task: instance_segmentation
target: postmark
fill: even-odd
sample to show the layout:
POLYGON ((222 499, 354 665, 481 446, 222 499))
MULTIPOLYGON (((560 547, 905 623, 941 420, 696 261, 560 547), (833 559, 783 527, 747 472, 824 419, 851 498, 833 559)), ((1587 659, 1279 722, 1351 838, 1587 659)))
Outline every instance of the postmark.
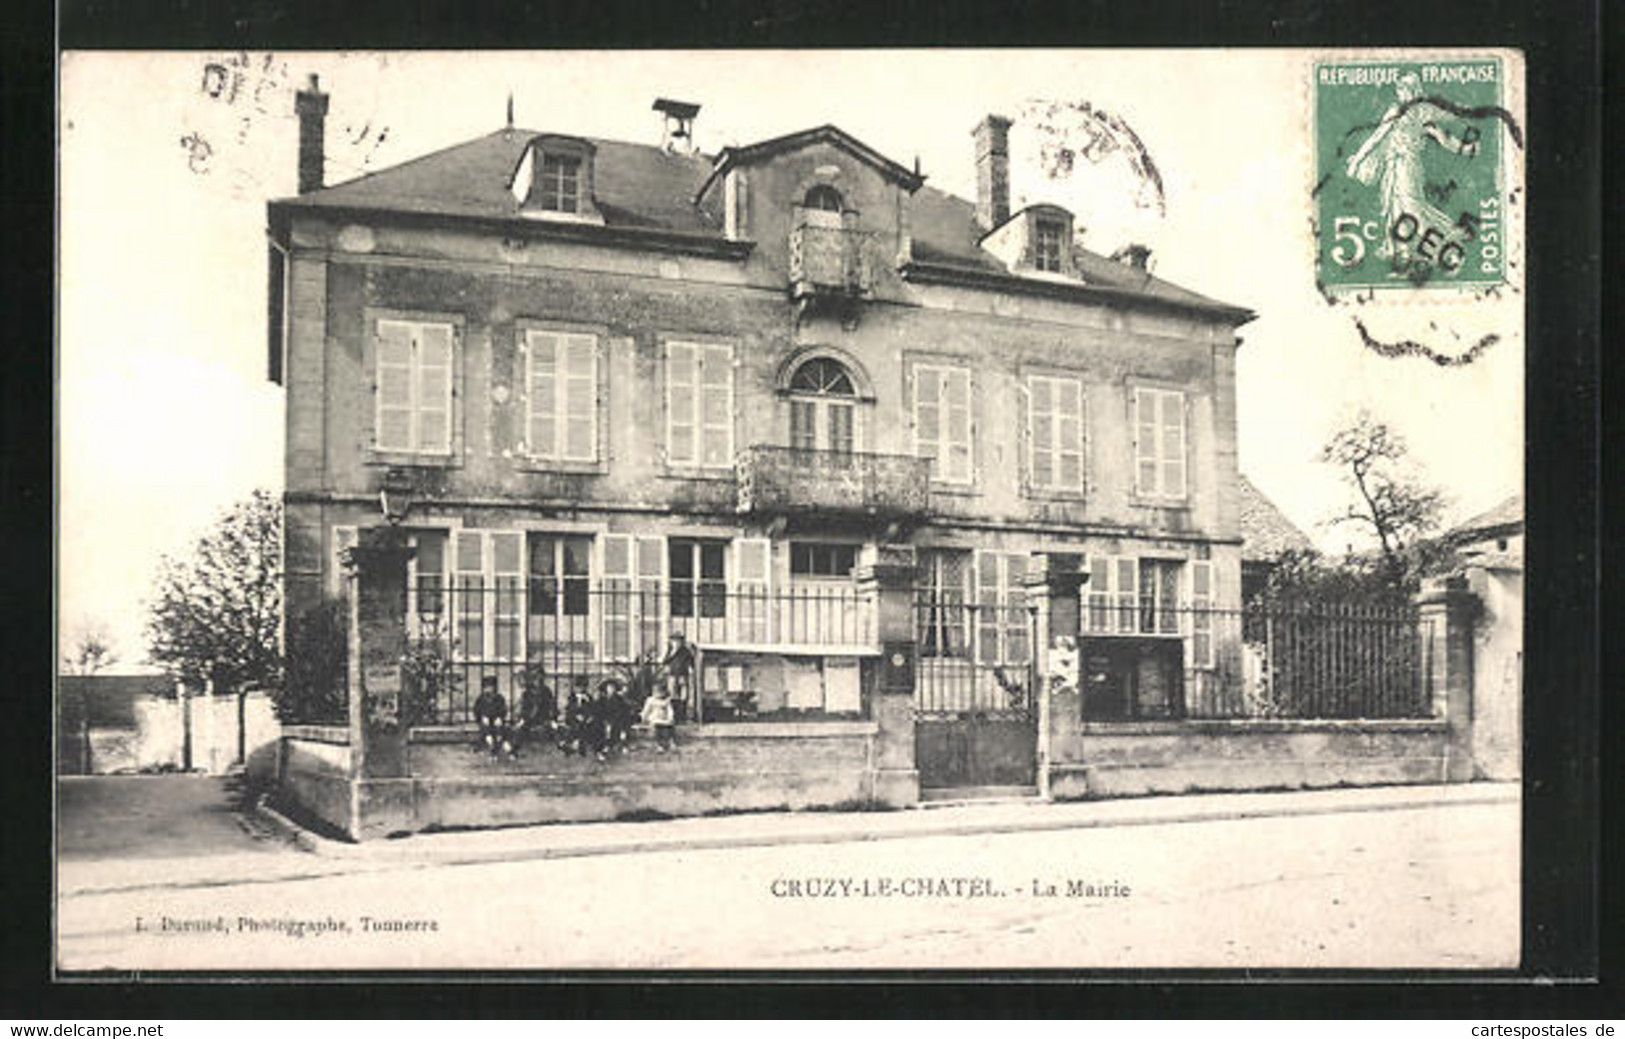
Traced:
POLYGON ((1505 107, 1506 67, 1498 56, 1431 60, 1316 61, 1313 65, 1315 264, 1317 282, 1327 294, 1489 292, 1507 283, 1509 267, 1507 178, 1503 169, 1509 149, 1522 148, 1522 132, 1505 107))

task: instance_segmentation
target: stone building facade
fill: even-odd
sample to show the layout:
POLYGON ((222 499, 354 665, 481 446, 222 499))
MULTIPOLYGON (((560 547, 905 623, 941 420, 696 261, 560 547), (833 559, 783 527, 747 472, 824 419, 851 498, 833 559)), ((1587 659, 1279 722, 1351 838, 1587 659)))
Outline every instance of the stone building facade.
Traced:
MULTIPOLYGON (((971 705, 1030 657, 1022 580, 1036 570, 1085 572, 1081 633, 1166 646, 1177 676, 1127 683, 1099 701, 1102 717, 1175 718, 1213 670, 1238 666, 1240 648, 1215 638, 1186 607, 1240 602, 1241 570, 1236 433, 1236 330, 1254 315, 1165 282, 1146 271, 1143 251, 1108 259, 1079 245, 1070 213, 1050 205, 1010 212, 1007 121, 991 115, 969 134, 980 197, 961 200, 926 185, 925 176, 830 125, 701 156, 688 147, 697 106, 657 101, 670 131, 662 144, 598 140, 509 127, 343 184, 320 185, 320 148, 327 101, 313 82, 301 96, 301 195, 270 202, 270 377, 286 387, 286 600, 292 613, 342 592, 339 555, 361 529, 381 524, 380 493, 391 487, 410 498, 409 614, 443 623, 466 660, 515 664, 478 679, 517 700, 519 665, 539 653, 598 663, 666 650, 678 630, 709 657, 699 677, 710 718, 862 717, 877 636, 854 574, 883 556, 913 566, 920 660, 965 666, 971 705)), ((464 721, 476 685, 437 720, 464 721)), ((567 661, 549 679, 567 685, 567 661)))

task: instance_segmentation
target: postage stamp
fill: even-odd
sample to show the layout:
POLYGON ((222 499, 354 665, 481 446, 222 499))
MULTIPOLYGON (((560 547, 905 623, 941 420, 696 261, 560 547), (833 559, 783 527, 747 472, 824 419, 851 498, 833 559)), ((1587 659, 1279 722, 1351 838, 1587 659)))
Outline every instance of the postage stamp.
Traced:
POLYGON ((1488 290, 1507 279, 1505 154, 1509 145, 1521 147, 1521 131, 1504 106, 1506 69, 1498 56, 1450 60, 1316 61, 1313 66, 1317 278, 1325 291, 1336 294, 1374 290, 1488 290))

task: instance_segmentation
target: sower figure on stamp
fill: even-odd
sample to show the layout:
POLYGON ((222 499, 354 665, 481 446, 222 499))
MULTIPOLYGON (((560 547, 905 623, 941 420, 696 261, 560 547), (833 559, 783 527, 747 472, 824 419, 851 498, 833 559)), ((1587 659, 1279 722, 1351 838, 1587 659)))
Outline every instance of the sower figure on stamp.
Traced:
POLYGON ((1477 128, 1468 125, 1459 137, 1441 124, 1446 110, 1422 98, 1420 78, 1413 72, 1401 76, 1395 85, 1397 98, 1346 165, 1350 178, 1378 190, 1385 228, 1378 254, 1393 257, 1396 242, 1416 240, 1432 229, 1442 242, 1461 237, 1468 229, 1460 226, 1427 198, 1425 154, 1430 142, 1467 158, 1477 154, 1479 135, 1477 128))

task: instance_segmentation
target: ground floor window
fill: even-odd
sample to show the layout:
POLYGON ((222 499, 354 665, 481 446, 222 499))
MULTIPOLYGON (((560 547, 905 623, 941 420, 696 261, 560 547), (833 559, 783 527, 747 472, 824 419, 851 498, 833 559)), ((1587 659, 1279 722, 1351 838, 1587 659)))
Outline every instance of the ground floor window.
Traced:
POLYGON ((856 565, 858 546, 854 544, 834 544, 795 542, 790 545, 790 571, 792 576, 803 577, 850 578, 856 565))

